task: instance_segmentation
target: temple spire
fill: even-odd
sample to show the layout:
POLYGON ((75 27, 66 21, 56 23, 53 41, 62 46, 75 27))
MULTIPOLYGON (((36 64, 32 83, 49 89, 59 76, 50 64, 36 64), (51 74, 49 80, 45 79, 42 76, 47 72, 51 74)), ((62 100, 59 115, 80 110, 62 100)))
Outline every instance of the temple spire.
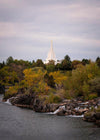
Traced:
POLYGON ((56 64, 56 58, 53 48, 53 41, 51 39, 51 44, 50 51, 49 52, 45 63, 49 63, 52 59, 56 64))

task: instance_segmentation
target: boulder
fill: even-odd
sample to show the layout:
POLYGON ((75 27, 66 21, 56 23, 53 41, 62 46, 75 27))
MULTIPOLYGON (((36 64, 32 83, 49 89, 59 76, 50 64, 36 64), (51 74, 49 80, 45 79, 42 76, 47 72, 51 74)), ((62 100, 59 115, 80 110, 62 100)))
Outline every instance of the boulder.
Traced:
POLYGON ((50 110, 50 112, 53 112, 59 108, 59 104, 58 104, 52 103, 54 104, 49 104, 50 110))
POLYGON ((69 114, 67 115, 72 115, 72 111, 70 110, 65 111, 69 114))
POLYGON ((80 109, 75 111, 77 115, 82 115, 83 114, 87 111, 89 110, 86 108, 83 109, 83 108, 80 109))
POLYGON ((96 120, 95 124, 99 127, 100 127, 100 120, 96 120))
POLYGON ((32 104, 32 100, 33 100, 32 96, 23 94, 19 95, 15 97, 10 98, 9 100, 13 105, 17 104, 24 105, 28 105, 32 104))
POLYGON ((100 112, 96 112, 94 115, 94 117, 98 120, 100 120, 100 112))
POLYGON ((45 102, 44 101, 39 99, 40 98, 35 98, 33 105, 33 107, 34 111, 39 112, 53 112, 57 109, 59 108, 59 104, 45 104, 45 102))
POLYGON ((98 100, 97 105, 98 106, 100 106, 100 100, 98 100))
POLYGON ((58 112, 55 114, 59 116, 64 116, 66 112, 63 108, 60 108, 58 112))
POLYGON ((71 111, 72 116, 73 115, 76 115, 76 112, 75 111, 71 111))
POLYGON ((84 119, 83 120, 90 122, 95 122, 96 121, 95 114, 94 112, 89 112, 84 114, 84 119))

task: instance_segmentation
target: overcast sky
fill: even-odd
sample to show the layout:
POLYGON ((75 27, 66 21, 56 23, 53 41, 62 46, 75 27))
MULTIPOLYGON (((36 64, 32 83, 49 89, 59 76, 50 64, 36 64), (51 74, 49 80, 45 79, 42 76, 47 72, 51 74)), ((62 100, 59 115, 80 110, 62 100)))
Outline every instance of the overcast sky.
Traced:
POLYGON ((10 55, 15 59, 33 60, 40 59, 45 60, 47 56, 50 46, 51 40, 53 40, 53 45, 57 60, 58 59, 63 59, 66 54, 70 55, 71 60, 76 59, 80 60, 84 58, 95 60, 100 54, 100 0, 0 0, 0 61, 6 60, 10 55))

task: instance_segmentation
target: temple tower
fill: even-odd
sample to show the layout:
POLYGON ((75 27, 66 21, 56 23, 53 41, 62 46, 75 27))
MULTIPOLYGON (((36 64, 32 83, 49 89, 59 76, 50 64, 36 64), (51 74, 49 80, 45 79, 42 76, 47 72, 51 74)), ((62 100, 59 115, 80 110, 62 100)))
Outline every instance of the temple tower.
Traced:
POLYGON ((51 40, 51 46, 49 52, 47 56, 47 58, 45 62, 46 64, 50 62, 50 61, 54 61, 55 65, 57 61, 56 58, 53 48, 53 42, 51 40))

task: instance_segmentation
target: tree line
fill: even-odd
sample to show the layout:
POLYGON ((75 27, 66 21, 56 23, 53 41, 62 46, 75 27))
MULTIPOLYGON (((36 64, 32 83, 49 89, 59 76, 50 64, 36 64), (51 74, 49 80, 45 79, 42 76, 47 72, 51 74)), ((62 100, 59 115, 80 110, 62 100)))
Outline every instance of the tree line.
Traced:
MULTIPOLYGON (((41 60, 43 59, 37 59, 35 63, 34 59, 31 63, 31 61, 26 61, 21 59, 21 60, 14 59, 12 56, 8 57, 8 58, 5 63, 4 60, 1 64, 0 62, 0 69, 4 67, 5 66, 20 65, 27 68, 38 67, 42 67, 48 70, 49 71, 64 70, 72 70, 77 68, 77 65, 81 64, 83 65, 90 64, 91 60, 89 59, 85 59, 85 58, 80 61, 81 60, 75 60, 71 61, 70 57, 67 55, 66 55, 63 60, 59 63, 58 63, 55 65, 53 60, 49 61, 49 63, 47 64, 43 64, 45 63, 41 60)), ((100 57, 97 57, 95 61, 100 68, 100 57)))
POLYGON ((41 98, 45 98, 46 102, 58 102, 66 98, 68 99, 78 97, 83 97, 84 100, 86 100, 94 98, 100 96, 100 57, 97 57, 97 58, 94 63, 90 60, 86 59, 82 59, 82 61, 76 60, 71 61, 70 56, 66 55, 63 60, 59 63, 55 65, 53 60, 48 63, 49 64, 44 64, 42 60, 38 59, 35 63, 35 61, 29 62, 31 61, 27 61, 14 59, 10 56, 5 62, 0 63, 0 90, 2 94, 3 90, 3 88, 7 86, 9 86, 8 90, 5 94, 5 98, 9 98, 9 97, 17 95, 21 91, 23 91, 23 94, 31 94, 35 93, 36 94, 41 98))

